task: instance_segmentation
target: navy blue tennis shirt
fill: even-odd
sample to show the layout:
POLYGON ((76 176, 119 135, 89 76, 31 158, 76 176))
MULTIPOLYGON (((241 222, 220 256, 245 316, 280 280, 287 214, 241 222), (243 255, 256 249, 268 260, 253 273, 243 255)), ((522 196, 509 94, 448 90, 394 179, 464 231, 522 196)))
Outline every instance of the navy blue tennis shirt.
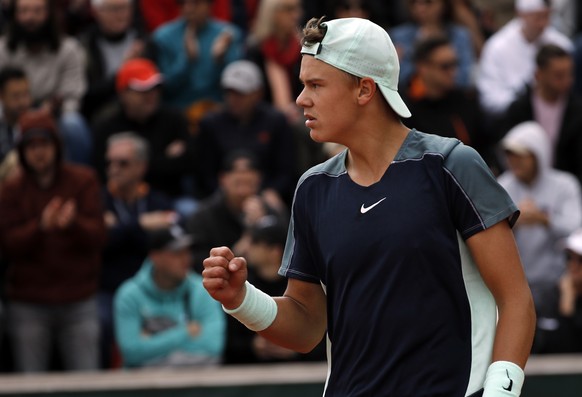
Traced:
POLYGON ((471 258, 464 241, 473 235, 501 221, 508 220, 513 226, 519 211, 476 151, 454 139, 412 131, 408 135, 395 158, 380 181, 368 187, 359 186, 351 180, 345 168, 346 151, 311 169, 302 176, 296 189, 288 238, 280 275, 322 284, 327 296, 327 329, 330 368, 324 396, 436 396, 459 397, 469 395, 481 389, 491 358, 496 322, 496 304, 471 258))

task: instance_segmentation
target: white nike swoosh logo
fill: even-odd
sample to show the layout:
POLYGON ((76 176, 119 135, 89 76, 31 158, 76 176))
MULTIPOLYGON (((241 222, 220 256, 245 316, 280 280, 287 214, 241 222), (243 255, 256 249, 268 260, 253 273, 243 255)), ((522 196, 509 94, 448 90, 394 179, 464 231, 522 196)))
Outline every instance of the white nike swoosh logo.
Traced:
POLYGON ((368 207, 365 206, 365 204, 362 204, 361 209, 360 207, 360 211, 363 215, 364 214, 369 211, 376 206, 386 199, 386 197, 384 197, 377 202, 373 204, 368 207))

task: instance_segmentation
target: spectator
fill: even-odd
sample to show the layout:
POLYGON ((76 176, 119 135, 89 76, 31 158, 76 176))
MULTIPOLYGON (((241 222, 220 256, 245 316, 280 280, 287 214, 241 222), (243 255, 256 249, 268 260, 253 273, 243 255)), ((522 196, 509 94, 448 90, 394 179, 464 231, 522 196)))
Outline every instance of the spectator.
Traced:
POLYGON ((422 40, 417 44, 413 57, 415 72, 409 86, 404 89, 404 99, 413 116, 404 123, 409 127, 443 136, 453 137, 457 138, 465 144, 475 147, 490 166, 494 165, 494 157, 493 145, 488 143, 482 128, 482 114, 476 93, 472 90, 462 89, 455 84, 456 76, 458 72, 458 56, 449 39, 443 36, 434 36, 422 40))
POLYGON ((32 104, 28 80, 23 70, 19 68, 8 67, 4 69, 0 70, 0 101, 1 105, 0 122, 0 164, 2 164, 5 158, 14 148, 16 139, 15 127, 21 114, 25 111, 30 109, 32 104))
POLYGON ((55 17, 55 10, 51 0, 13 0, 11 21, 4 36, 0 38, 0 68, 8 66, 19 67, 25 71, 30 83, 31 93, 35 104, 58 117, 65 146, 65 158, 71 161, 86 164, 90 162, 91 144, 91 134, 85 120, 80 114, 80 101, 86 90, 87 83, 84 74, 86 60, 84 51, 77 40, 72 37, 61 36, 58 32, 58 27, 55 17))
POLYGON ((556 303, 554 289, 564 271, 563 251, 557 243, 582 225, 582 215, 580 185, 576 178, 568 173, 551 168, 549 161, 550 147, 547 135, 539 124, 532 120, 517 124, 500 143, 505 151, 509 169, 499 177, 499 182, 507 191, 522 213, 513 229, 525 271, 532 293, 537 313, 539 327, 544 318, 552 318, 555 314, 556 303))
POLYGON ((479 57, 485 40, 486 29, 480 18, 480 13, 471 0, 452 0, 454 20, 466 27, 469 31, 477 59, 479 57))
POLYGON ((260 5, 257 17, 248 41, 248 47, 249 59, 260 65, 265 76, 266 99, 277 108, 286 114, 292 124, 300 123, 302 114, 294 99, 301 93, 301 86, 297 78, 301 59, 300 46, 299 26, 302 15, 301 0, 263 0, 260 5))
POLYGON ((296 169, 293 136, 291 129, 284 115, 263 101, 264 88, 260 68, 250 61, 243 60, 233 62, 224 70, 220 84, 225 91, 225 108, 209 114, 201 120, 197 145, 201 149, 198 156, 199 167, 203 176, 204 191, 207 195, 213 193, 217 187, 218 175, 225 156, 234 150, 243 149, 253 152, 258 160, 263 177, 264 192, 277 196, 278 200, 284 199, 290 203, 296 179, 296 169))
POLYGON ((241 30, 244 36, 246 36, 252 23, 255 19, 260 0, 246 0, 242 1, 234 0, 213 0, 212 9, 212 15, 219 20, 231 22, 241 30))
MULTIPOLYGON (((250 243, 247 255, 249 262, 249 281, 266 293, 272 296, 280 296, 285 292, 287 285, 287 280, 278 274, 283 255, 287 232, 287 225, 274 216, 264 216, 249 229, 250 243)), ((228 334, 225 355, 225 364, 253 363, 325 360, 325 342, 320 343, 318 347, 308 354, 301 354, 274 344, 258 334, 250 330, 233 317, 228 316, 227 321, 228 334)))
POLYGON ((190 272, 190 254, 189 247, 192 241, 191 237, 183 233, 182 229, 177 227, 170 229, 163 229, 150 233, 149 242, 149 255, 138 274, 123 284, 115 295, 115 331, 125 367, 211 366, 220 363, 225 341, 225 318, 220 306, 210 298, 203 288, 201 276, 190 272))
POLYGON ((473 2, 479 11, 484 28, 489 35, 493 34, 515 17, 515 0, 473 0, 473 2))
POLYGON ((187 121, 183 114, 161 104, 161 86, 164 79, 154 63, 146 59, 138 58, 125 62, 118 72, 116 78, 116 88, 119 100, 118 105, 113 113, 97 121, 93 127, 95 140, 94 163, 104 181, 105 177, 105 160, 106 144, 108 137, 119 132, 132 131, 147 140, 151 150, 148 171, 145 179, 153 189, 163 192, 171 198, 183 213, 188 213, 194 205, 194 200, 186 197, 185 180, 192 177, 192 152, 193 146, 188 131, 187 121))
POLYGON ((574 63, 571 54, 557 46, 549 44, 541 47, 536 56, 536 68, 533 84, 527 86, 525 91, 518 96, 505 113, 501 120, 502 125, 500 133, 504 133, 514 126, 524 121, 533 120, 542 125, 549 139, 550 151, 550 162, 555 168, 573 173, 582 182, 582 136, 579 132, 582 128, 582 99, 572 91, 574 63))
POLYGON ((135 13, 133 0, 91 0, 95 18, 96 24, 90 27, 80 38, 88 56, 87 71, 88 89, 83 99, 82 107, 83 113, 90 122, 94 117, 114 102, 116 96, 115 85, 115 77, 120 67, 126 60, 143 56, 145 48, 145 37, 143 32, 137 28, 133 17, 135 13))
MULTIPOLYGON (((321 144, 315 142, 309 138, 309 133, 304 124, 303 113, 294 101, 303 89, 298 79, 301 58, 300 51, 299 28, 300 21, 303 14, 303 7, 300 0, 263 0, 260 5, 256 20, 247 40, 247 57, 262 68, 265 84, 265 99, 285 114, 292 127, 296 152, 298 175, 319 162, 323 159, 321 144)), ((310 2, 304 5, 308 7, 313 6, 310 2)))
POLYGON ((336 18, 345 18, 354 17, 361 18, 370 19, 370 0, 341 0, 335 3, 334 14, 336 18))
POLYGON ((89 24, 93 23, 93 16, 91 10, 90 0, 53 0, 53 6, 56 16, 58 25, 61 31, 73 36, 77 36, 83 32, 89 24))
POLYGON ((0 243, 9 263, 6 292, 8 300, 9 330, 16 370, 26 372, 45 371, 49 369, 49 361, 53 339, 58 345, 62 362, 65 370, 93 370, 98 368, 98 322, 96 298, 102 249, 105 241, 105 228, 97 178, 91 169, 63 162, 60 142, 54 120, 44 112, 36 111, 22 114, 19 126, 21 135, 18 146, 18 153, 23 172, 5 182, 0 199, 0 243))
POLYGON ((578 22, 578 5, 576 0, 551 0, 552 10, 551 24, 559 31, 570 38, 573 38, 579 29, 578 22))
POLYGON ((556 294, 559 298, 555 318, 544 318, 543 323, 544 327, 538 327, 531 352, 536 354, 548 353, 552 354, 561 353, 582 353, 582 229, 578 229, 567 238, 564 245, 565 252, 566 268, 565 272, 556 288, 556 294))
POLYGON ((147 232, 167 228, 176 223, 178 218, 173 209, 171 200, 162 193, 150 188, 144 179, 148 167, 149 147, 145 139, 131 132, 125 132, 112 135, 108 138, 106 155, 107 173, 107 186, 104 190, 105 214, 105 221, 108 231, 108 243, 103 253, 103 267, 98 298, 100 315, 102 343, 102 365, 106 367, 112 365, 113 329, 113 296, 120 285, 138 271, 147 255, 147 232))
POLYGON ((487 113, 493 116, 498 116, 504 112, 517 96, 534 77, 535 63, 535 58, 538 48, 544 44, 555 44, 569 51, 573 49, 570 39, 549 25, 551 10, 548 0, 516 0, 517 17, 512 20, 487 40, 482 51, 477 79, 477 85, 480 95, 482 106, 487 113))
POLYGON ((159 68, 165 77, 164 100, 167 104, 185 109, 197 101, 204 100, 222 101, 220 78, 223 68, 229 63, 242 57, 243 53, 243 40, 241 32, 234 25, 213 19, 211 15, 212 0, 178 0, 181 7, 181 17, 158 28, 152 35, 153 49, 153 56, 159 68))
POLYGON ((412 76, 414 68, 412 57, 415 45, 419 40, 436 35, 444 35, 448 37, 458 56, 459 68, 455 81, 459 86, 468 87, 473 85, 472 74, 475 63, 475 50, 471 41, 471 35, 467 28, 454 22, 453 5, 451 0, 408 0, 411 21, 397 26, 390 30, 390 35, 399 55, 400 63, 400 84, 406 84, 412 76))
POLYGON ((144 20, 146 28, 149 34, 156 30, 158 27, 179 17, 180 13, 180 6, 178 0, 158 0, 154 1, 148 0, 137 0, 138 4, 139 12, 144 20))
POLYGON ((270 205, 261 195, 260 187, 262 175, 256 157, 248 151, 235 151, 227 155, 224 159, 219 177, 219 185, 215 193, 201 202, 199 207, 186 221, 186 228, 193 237, 193 267, 198 272, 202 272, 204 260, 213 246, 228 246, 241 255, 248 249, 249 236, 244 232, 259 219, 268 214, 283 216, 288 215, 270 205))

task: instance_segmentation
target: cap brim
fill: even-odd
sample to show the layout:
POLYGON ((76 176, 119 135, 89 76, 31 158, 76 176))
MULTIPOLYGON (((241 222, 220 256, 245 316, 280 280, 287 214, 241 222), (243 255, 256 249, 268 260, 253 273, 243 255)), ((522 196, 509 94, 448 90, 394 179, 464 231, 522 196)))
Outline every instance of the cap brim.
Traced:
POLYGON ((398 92, 382 85, 378 84, 378 86, 384 97, 387 101, 390 106, 400 117, 407 118, 411 117, 411 113, 404 101, 402 99, 398 92))
POLYGON ((527 155, 531 153, 531 151, 526 147, 520 144, 513 142, 509 141, 507 142, 502 142, 502 147, 505 151, 519 155, 527 155))
POLYGON ((155 74, 146 80, 130 79, 127 87, 135 91, 148 91, 158 86, 163 83, 163 78, 161 74, 155 74))
POLYGON ((175 239, 171 242, 162 248, 165 250, 172 251, 178 251, 191 247, 193 243, 193 239, 192 236, 186 235, 180 237, 175 239))

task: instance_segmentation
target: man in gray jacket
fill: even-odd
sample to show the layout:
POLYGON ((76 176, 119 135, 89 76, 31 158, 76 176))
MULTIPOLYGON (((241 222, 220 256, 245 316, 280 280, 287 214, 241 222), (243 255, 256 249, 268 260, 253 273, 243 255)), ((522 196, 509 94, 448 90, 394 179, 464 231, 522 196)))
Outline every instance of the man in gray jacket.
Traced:
POLYGON ((582 225, 581 195, 579 181, 571 174, 550 167, 550 146, 547 134, 537 122, 528 121, 519 124, 510 130, 501 143, 505 153, 509 169, 499 177, 499 182, 508 192, 521 211, 521 215, 514 227, 516 240, 534 300, 538 317, 538 328, 548 326, 546 319, 554 317, 557 297, 555 287, 565 270, 564 254, 559 242, 582 225))

